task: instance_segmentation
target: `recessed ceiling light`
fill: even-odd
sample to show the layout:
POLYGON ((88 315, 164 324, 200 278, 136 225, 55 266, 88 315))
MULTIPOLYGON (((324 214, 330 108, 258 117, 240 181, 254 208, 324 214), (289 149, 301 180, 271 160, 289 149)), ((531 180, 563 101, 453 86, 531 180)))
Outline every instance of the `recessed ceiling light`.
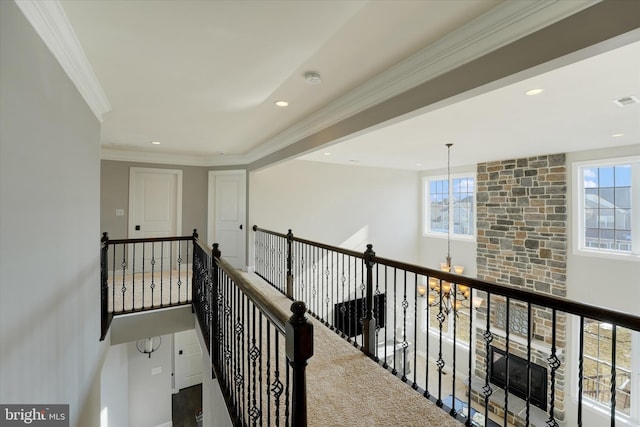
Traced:
POLYGON ((330 156, 331 154, 331 152, 325 152, 324 155, 326 156, 330 156))
POLYGON ((151 144, 155 145, 159 145, 162 144, 158 141, 152 141, 151 144))
POLYGON ((624 134, 622 133, 617 133, 610 135, 615 138, 624 136, 624 134))
POLYGON ((279 107, 286 107, 290 104, 286 101, 282 100, 279 100, 275 102, 275 105, 279 107))
POLYGON ((528 96, 533 96, 541 94, 541 93, 545 90, 540 88, 536 88, 534 89, 528 90, 528 91, 524 93, 528 96))
POLYGON ((418 167, 422 166, 422 164, 420 163, 416 163, 417 168, 418 167))

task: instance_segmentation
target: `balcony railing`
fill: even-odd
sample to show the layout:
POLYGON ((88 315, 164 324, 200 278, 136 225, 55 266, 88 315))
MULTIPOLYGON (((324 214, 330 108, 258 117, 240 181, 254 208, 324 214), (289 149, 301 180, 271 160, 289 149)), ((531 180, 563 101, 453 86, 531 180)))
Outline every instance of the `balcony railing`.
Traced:
POLYGON ((101 241, 101 340, 105 338, 113 316, 181 305, 190 304, 192 295, 191 284, 192 269, 191 262, 194 236, 110 240, 107 233, 103 233, 101 241))
POLYGON ((531 292, 376 256, 371 244, 362 253, 295 237, 290 230, 285 234, 254 227, 256 273, 291 298, 305 302, 312 315, 357 347, 404 382, 466 425, 556 425, 568 417, 569 378, 577 383, 577 404, 571 416, 581 427, 583 420, 584 398, 593 398, 594 381, 586 370, 585 340, 582 332, 575 355, 570 351, 567 324, 574 320, 583 332, 586 322, 605 322, 612 330, 613 338, 607 357, 610 369, 599 382, 610 387, 606 394, 611 425, 615 425, 617 419, 616 404, 629 400, 629 393, 617 386, 616 378, 625 368, 617 366, 616 331, 640 331, 640 317, 545 294, 531 292), (501 366, 502 388, 492 381, 491 370, 501 366))
POLYGON ((313 327, 305 317, 306 305, 298 301, 292 303, 291 314, 287 314, 260 294, 243 276, 222 258, 217 243, 211 249, 199 240, 195 229, 192 236, 145 239, 109 240, 107 234, 103 234, 101 254, 101 297, 102 323, 101 340, 105 338, 113 316, 191 303, 210 358, 212 373, 217 379, 234 425, 264 425, 307 426, 306 383, 305 370, 308 360, 313 354, 313 327))

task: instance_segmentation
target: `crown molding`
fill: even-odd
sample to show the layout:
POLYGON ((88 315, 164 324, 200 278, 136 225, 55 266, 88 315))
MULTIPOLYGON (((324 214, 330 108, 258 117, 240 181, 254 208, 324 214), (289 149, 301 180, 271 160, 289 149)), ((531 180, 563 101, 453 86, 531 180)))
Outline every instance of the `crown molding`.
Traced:
POLYGON ((15 2, 26 18, 44 42, 78 90, 98 120, 102 122, 102 115, 111 110, 110 104, 77 38, 73 29, 70 24, 62 6, 58 0, 15 0, 15 2))
POLYGON ((448 34, 444 37, 368 81, 252 150, 246 156, 248 162, 252 162, 288 146, 323 129, 458 67, 589 7, 601 0, 549 1, 522 0, 504 2, 468 24, 448 34))
POLYGON ((371 79, 243 155, 229 156, 186 156, 103 148, 103 159, 203 166, 248 165, 293 144, 326 128, 467 63, 600 2, 600 0, 558 0, 542 2, 538 0, 505 1, 467 24, 371 79))
POLYGON ((247 163, 244 156, 231 155, 217 156, 210 156, 183 154, 169 153, 163 152, 155 153, 147 151, 140 151, 101 146, 101 160, 107 160, 133 162, 163 164, 190 166, 210 167, 225 166, 245 166, 247 163))

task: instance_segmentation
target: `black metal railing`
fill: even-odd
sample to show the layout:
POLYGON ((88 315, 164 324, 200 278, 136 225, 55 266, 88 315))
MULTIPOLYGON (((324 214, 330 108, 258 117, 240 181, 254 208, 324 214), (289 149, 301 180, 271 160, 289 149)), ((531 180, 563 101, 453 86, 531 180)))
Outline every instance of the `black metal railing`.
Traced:
POLYGON ((191 302, 191 256, 193 236, 109 240, 106 231, 101 238, 101 314, 102 324, 101 339, 105 338, 109 326, 114 315, 131 313, 188 304, 191 302))
POLYGON ((211 365, 220 386, 234 425, 264 425, 307 426, 305 369, 308 359, 313 355, 313 327, 305 318, 306 308, 303 302, 294 302, 291 306, 292 315, 287 314, 258 292, 244 277, 222 258, 217 243, 210 249, 194 238, 193 306, 211 358, 211 365))
POLYGON ((382 366, 467 425, 556 425, 567 416, 567 385, 570 379, 578 383, 577 414, 578 425, 582 425, 583 399, 591 396, 591 385, 584 365, 586 344, 581 333, 575 370, 567 371, 567 322, 574 319, 584 331, 584 322, 602 322, 612 329, 613 340, 607 357, 610 367, 608 401, 599 401, 609 406, 611 425, 615 425, 620 391, 616 384, 616 330, 640 331, 640 317, 549 295, 491 283, 440 270, 423 267, 376 256, 370 244, 362 253, 295 237, 291 231, 285 234, 255 227, 255 272, 291 298, 305 302, 311 314, 359 348, 382 366), (492 366, 503 370, 502 387, 491 381, 492 366), (521 379, 518 392, 525 398, 516 398, 510 391, 516 380, 521 379), (536 405, 532 396, 542 389, 543 403, 536 405), (546 372, 544 379, 539 379, 534 372, 546 372), (523 370, 515 372, 516 359, 523 370), (491 355, 501 355, 493 361, 491 355))

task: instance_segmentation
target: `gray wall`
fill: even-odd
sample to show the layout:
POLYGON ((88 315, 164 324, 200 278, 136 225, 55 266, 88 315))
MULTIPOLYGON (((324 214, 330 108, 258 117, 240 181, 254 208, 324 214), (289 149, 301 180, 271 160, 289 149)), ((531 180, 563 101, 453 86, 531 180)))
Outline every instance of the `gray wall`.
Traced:
POLYGON ((0 244, 0 402, 27 404, 70 404, 70 426, 98 426, 100 410, 100 369, 107 350, 106 342, 100 342, 99 284, 99 216, 100 124, 61 67, 13 1, 0 1, 0 244))
POLYGON ((192 166, 171 165, 102 160, 101 164, 100 215, 100 223, 101 231, 108 232, 111 239, 128 238, 129 190, 129 171, 131 167, 138 167, 172 169, 183 170, 182 228, 182 235, 191 235, 194 228, 198 229, 200 238, 206 241, 207 231, 207 200, 208 168, 192 166), (115 215, 116 209, 124 209, 126 215, 120 216, 115 215))

